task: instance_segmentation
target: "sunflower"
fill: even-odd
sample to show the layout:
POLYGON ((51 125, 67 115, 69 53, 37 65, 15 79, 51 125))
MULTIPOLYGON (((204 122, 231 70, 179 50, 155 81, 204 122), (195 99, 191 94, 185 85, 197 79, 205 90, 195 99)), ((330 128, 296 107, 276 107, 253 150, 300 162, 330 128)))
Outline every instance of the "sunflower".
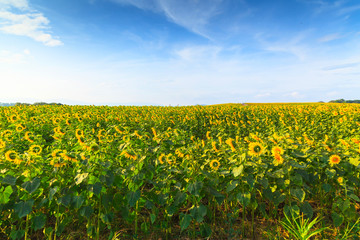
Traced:
POLYGON ((6 160, 13 162, 13 161, 17 159, 17 153, 15 151, 11 150, 10 150, 6 152, 5 155, 6 160))
POLYGON ((176 160, 174 156, 170 153, 166 156, 166 159, 167 163, 171 165, 175 163, 176 160))
POLYGON ((3 148, 5 148, 6 144, 6 142, 0 139, 0 149, 3 148))
POLYGON ((32 143, 33 141, 34 143, 34 138, 32 133, 28 131, 26 132, 25 133, 24 139, 32 143))
POLYGON ((18 120, 19 119, 17 115, 11 115, 9 118, 10 122, 14 122, 18 120))
POLYGON ((89 148, 90 151, 95 152, 99 151, 100 149, 99 145, 95 143, 94 143, 90 145, 89 148))
POLYGON ((282 164, 284 160, 280 154, 279 153, 275 153, 274 156, 274 160, 273 162, 275 166, 282 164))
POLYGON ((25 128, 26 127, 22 124, 18 124, 16 127, 16 131, 19 132, 23 131, 25 128))
POLYGON ((233 152, 236 151, 236 150, 233 144, 233 140, 234 139, 230 138, 226 140, 225 143, 228 144, 233 152))
POLYGON ((212 147, 215 152, 216 152, 220 151, 216 148, 216 144, 213 140, 212 142, 212 147))
POLYGON ((83 130, 79 129, 76 129, 75 134, 77 138, 80 137, 84 136, 84 134, 83 130))
POLYGON ((59 157, 63 156, 61 155, 67 151, 65 151, 60 149, 56 149, 54 150, 53 150, 52 154, 51 154, 53 158, 59 157))
POLYGON ((251 142, 249 145, 249 154, 252 156, 260 156, 264 151, 265 150, 263 145, 261 143, 257 142, 251 142))
POLYGON ((343 177, 339 177, 338 176, 337 181, 340 185, 342 185, 344 181, 343 177))
POLYGON ((210 167, 214 170, 218 170, 219 166, 220 166, 220 162, 217 160, 212 160, 210 163, 210 167))
POLYGON ((163 159, 165 156, 166 155, 162 153, 159 157, 158 160, 160 164, 163 164, 164 163, 163 159))
POLYGON ((329 162, 331 166, 338 164, 339 164, 340 160, 341 160, 340 156, 336 155, 332 155, 331 157, 330 155, 329 162))
POLYGON ((284 153, 284 151, 281 147, 277 146, 274 146, 271 151, 272 151, 273 156, 277 155, 275 154, 280 154, 280 155, 284 153))
POLYGON ((31 145, 29 149, 29 153, 33 155, 40 155, 42 151, 42 147, 38 145, 31 145))

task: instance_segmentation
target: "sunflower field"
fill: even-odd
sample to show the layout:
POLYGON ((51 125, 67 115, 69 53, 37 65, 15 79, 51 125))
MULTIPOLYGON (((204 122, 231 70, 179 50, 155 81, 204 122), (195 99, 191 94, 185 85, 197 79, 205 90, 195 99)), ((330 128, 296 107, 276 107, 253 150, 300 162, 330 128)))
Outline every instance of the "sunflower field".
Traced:
POLYGON ((0 239, 190 239, 208 238, 215 239, 280 239, 290 237, 279 223, 287 216, 299 216, 311 220, 318 216, 321 220, 313 228, 327 228, 318 235, 319 239, 359 239, 360 195, 360 104, 332 104, 314 103, 310 104, 266 104, 171 107, 41 106, 0 107, 0 239))

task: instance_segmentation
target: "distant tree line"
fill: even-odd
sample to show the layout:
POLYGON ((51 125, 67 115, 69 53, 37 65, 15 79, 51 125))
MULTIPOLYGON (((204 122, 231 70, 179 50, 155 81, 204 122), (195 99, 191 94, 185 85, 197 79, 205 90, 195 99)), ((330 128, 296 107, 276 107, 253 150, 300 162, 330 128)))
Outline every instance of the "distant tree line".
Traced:
POLYGON ((331 103, 360 103, 360 100, 350 100, 340 99, 336 99, 338 100, 334 100, 328 101, 331 103))
POLYGON ((28 106, 32 105, 36 106, 43 105, 64 105, 60 103, 52 103, 40 102, 36 102, 32 104, 28 103, 25 103, 17 102, 15 103, 0 103, 0 106, 6 107, 13 106, 28 106))

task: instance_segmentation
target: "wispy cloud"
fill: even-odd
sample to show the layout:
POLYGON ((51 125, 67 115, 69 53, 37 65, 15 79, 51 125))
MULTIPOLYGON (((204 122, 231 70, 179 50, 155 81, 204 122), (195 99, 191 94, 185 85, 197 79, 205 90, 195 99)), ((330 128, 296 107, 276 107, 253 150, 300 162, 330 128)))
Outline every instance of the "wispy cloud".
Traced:
POLYGON ((0 50, 0 63, 16 64, 23 63, 26 61, 27 56, 31 55, 30 54, 30 50, 26 49, 21 53, 17 52, 17 53, 5 50, 0 50))
POLYGON ((218 55, 222 50, 222 48, 221 47, 209 45, 210 46, 205 45, 207 46, 193 46, 185 47, 180 49, 176 49, 174 52, 176 56, 183 60, 188 61, 198 61, 200 58, 201 60, 208 59, 206 60, 216 59, 218 55))
POLYGON ((211 19, 221 13, 223 5, 226 0, 209 0, 205 1, 183 0, 181 1, 175 0, 111 0, 123 4, 132 5, 141 9, 148 10, 161 13, 165 15, 169 20, 195 33, 207 38, 211 38, 209 37, 206 31, 206 26, 210 23, 211 19))
POLYGON ((317 40, 320 42, 328 42, 342 38, 342 37, 339 33, 336 33, 332 34, 326 35, 322 37, 319 39, 317 40))
POLYGON ((262 46, 263 50, 276 53, 285 53, 290 54, 295 56, 300 60, 302 61, 306 59, 307 55, 308 49, 304 43, 303 42, 304 38, 305 40, 311 30, 307 30, 296 34, 296 35, 289 37, 285 39, 276 40, 272 40, 272 37, 265 36, 262 34, 258 34, 254 37, 260 44, 262 46))
POLYGON ((360 4, 351 6, 347 7, 344 7, 342 8, 338 11, 339 15, 343 15, 348 14, 352 12, 360 10, 360 4))
POLYGON ((55 38, 49 31, 49 20, 41 13, 31 8, 26 0, 5 0, 0 3, 0 31, 5 33, 10 34, 29 37, 48 46, 58 46, 64 44, 59 40, 55 38))
POLYGON ((328 71, 342 69, 346 68, 350 68, 358 66, 360 63, 358 62, 354 63, 352 63, 342 64, 336 65, 325 67, 324 66, 323 70, 328 71))

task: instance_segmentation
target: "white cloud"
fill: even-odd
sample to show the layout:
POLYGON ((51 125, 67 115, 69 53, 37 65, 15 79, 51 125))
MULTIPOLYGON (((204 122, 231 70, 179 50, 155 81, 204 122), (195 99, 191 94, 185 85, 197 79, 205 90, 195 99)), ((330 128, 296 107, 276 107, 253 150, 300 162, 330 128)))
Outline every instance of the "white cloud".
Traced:
POLYGON ((201 59, 205 59, 209 60, 212 59, 216 59, 217 55, 222 51, 222 48, 217 46, 192 46, 188 47, 185 47, 178 50, 175 50, 175 55, 177 55, 181 59, 187 61, 193 61, 201 59))
POLYGON ((308 48, 307 46, 303 44, 303 40, 308 36, 311 31, 311 29, 309 29, 309 30, 301 32, 294 36, 285 39, 275 40, 277 41, 271 40, 267 40, 272 38, 272 36, 263 36, 263 34, 256 34, 255 39, 261 44, 263 49, 270 52, 285 53, 290 54, 296 56, 299 60, 304 61, 307 57, 308 52, 308 48))
POLYGON ((156 12, 160 12, 166 16, 169 20, 195 33, 207 38, 210 38, 206 32, 205 28, 209 23, 211 19, 222 12, 222 5, 225 0, 209 0, 205 1, 193 0, 184 0, 180 1, 176 0, 111 0, 123 4, 132 5, 136 7, 144 10, 148 10, 156 12))
POLYGON ((336 33, 332 34, 326 35, 322 37, 319 39, 317 40, 320 42, 329 42, 334 40, 339 39, 342 37, 339 33, 336 33))
POLYGON ((0 5, 0 9, 7 9, 13 7, 21 9, 27 9, 29 6, 27 0, 1 0, 0 5))
POLYGON ((29 37, 48 46, 58 46, 63 44, 62 42, 51 35, 48 30, 49 21, 43 14, 32 9, 28 6, 28 2, 25 0, 18 0, 10 1, 4 0, 0 5, 0 31, 5 33, 10 34, 29 37), (13 13, 14 9, 16 12, 20 11, 22 13, 13 13))
POLYGON ((24 63, 26 59, 26 55, 30 55, 30 54, 29 50, 25 50, 24 53, 15 53, 10 51, 4 50, 0 50, 0 63, 15 64, 24 63))

